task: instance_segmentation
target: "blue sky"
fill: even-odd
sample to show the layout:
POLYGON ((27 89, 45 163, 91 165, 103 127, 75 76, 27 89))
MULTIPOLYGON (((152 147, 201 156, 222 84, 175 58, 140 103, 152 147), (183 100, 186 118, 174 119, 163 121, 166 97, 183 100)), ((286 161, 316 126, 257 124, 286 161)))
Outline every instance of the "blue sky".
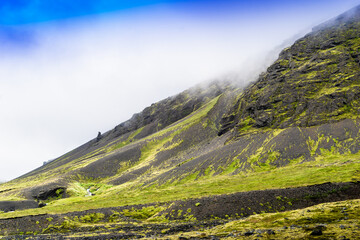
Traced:
POLYGON ((147 6, 162 3, 167 3, 171 4, 177 1, 164 1, 156 0, 140 1, 124 0, 120 1, 116 0, 108 0, 104 1, 94 0, 75 1, 71 0, 48 0, 44 1, 36 0, 11 0, 9 1, 2 1, 0 4, 0 19, 0 23, 4 25, 14 25, 55 20, 67 19, 75 17, 97 14, 121 10, 126 10, 142 6, 147 6))
POLYGON ((194 22, 203 21, 222 23, 232 20, 239 21, 270 22, 275 22, 278 20, 287 21, 283 19, 290 18, 289 24, 292 24, 294 18, 308 18, 304 22, 304 26, 309 25, 308 20, 312 19, 314 24, 320 19, 325 19, 357 4, 359 1, 351 0, 319 0, 315 1, 307 0, 299 1, 277 0, 257 0, 247 1, 241 0, 237 1, 201 0, 149 0, 145 1, 133 0, 122 1, 114 0, 87 0, 83 1, 63 0, 59 1, 51 0, 44 1, 38 0, 6 0, 0 2, 0 39, 3 43, 13 45, 13 44, 27 46, 33 44, 34 39, 33 32, 29 30, 29 26, 45 24, 64 25, 80 19, 94 19, 115 13, 121 15, 129 16, 131 22, 131 14, 140 11, 146 16, 146 12, 150 12, 157 7, 160 9, 159 14, 174 14, 180 18, 189 19, 194 22))
POLYGON ((309 8, 309 12, 316 11, 320 8, 327 8, 336 7, 340 5, 348 6, 355 5, 357 1, 323 0, 312 1, 308 0, 297 1, 279 0, 240 0, 236 1, 202 0, 145 0, 141 1, 137 0, 124 0, 120 1, 116 0, 80 0, 76 1, 70 0, 49 0, 45 1, 37 0, 5 0, 0 2, 0 25, 15 25, 66 19, 82 16, 101 14, 117 11, 125 11, 141 7, 146 7, 156 5, 167 5, 168 7, 181 9, 198 14, 204 14, 225 15, 230 11, 243 14, 255 12, 263 13, 266 11, 287 11, 297 9, 309 8))
POLYGON ((65 0, 6 0, 0 2, 0 108, 2 112, 0 116, 0 153, 2 166, 0 175, 3 180, 9 180, 40 166, 42 162, 56 157, 95 137, 98 131, 106 132, 152 103, 173 95, 199 83, 215 79, 229 78, 245 83, 251 81, 275 59, 280 50, 311 30, 313 26, 338 15, 356 5, 360 1, 348 0, 287 1, 283 0, 219 1, 202 0, 182 1, 165 1, 65 0))

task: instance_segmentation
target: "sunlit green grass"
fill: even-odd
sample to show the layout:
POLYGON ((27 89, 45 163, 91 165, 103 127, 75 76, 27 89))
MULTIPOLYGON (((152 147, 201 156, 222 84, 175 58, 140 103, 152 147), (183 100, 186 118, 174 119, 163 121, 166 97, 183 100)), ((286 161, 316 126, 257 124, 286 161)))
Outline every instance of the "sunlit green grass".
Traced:
POLYGON ((51 202, 44 208, 26 210, 9 213, 1 213, 0 218, 47 213, 61 213, 91 209, 158 202, 162 202, 200 197, 212 195, 258 190, 282 188, 303 186, 328 182, 347 182, 360 180, 360 153, 356 154, 336 155, 328 155, 318 157, 316 161, 301 163, 294 163, 287 166, 274 169, 270 171, 255 171, 239 174, 234 176, 222 175, 212 176, 177 184, 170 184, 162 186, 142 188, 136 185, 136 182, 124 184, 119 186, 112 186, 108 185, 102 186, 98 185, 99 193, 94 196, 88 197, 84 196, 86 186, 77 184, 74 191, 80 193, 71 197, 51 202))

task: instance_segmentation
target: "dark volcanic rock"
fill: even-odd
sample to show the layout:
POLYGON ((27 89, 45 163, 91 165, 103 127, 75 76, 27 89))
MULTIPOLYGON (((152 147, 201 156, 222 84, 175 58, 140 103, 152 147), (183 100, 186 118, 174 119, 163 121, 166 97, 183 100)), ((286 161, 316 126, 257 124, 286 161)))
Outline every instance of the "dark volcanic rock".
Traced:
POLYGON ((102 137, 101 131, 100 133, 99 131, 96 139, 96 141, 100 141, 102 137))
POLYGON ((28 200, 24 201, 0 201, 0 210, 6 212, 19 210, 35 208, 38 208, 38 203, 34 201, 28 200))
MULTIPOLYGON (((200 220, 216 218, 221 218, 225 219, 229 217, 239 218, 262 212, 273 212, 290 210, 303 208, 326 202, 342 201, 343 200, 360 198, 360 182, 352 183, 326 183, 304 187, 280 189, 274 189, 268 190, 243 192, 232 194, 207 197, 181 201, 176 201, 167 211, 169 219, 183 219, 184 215, 171 215, 172 212, 190 212, 196 219, 200 220)), ((320 229, 326 229, 322 224, 316 227, 320 229)))
POLYGON ((323 235, 322 229, 319 229, 317 228, 313 230, 310 234, 310 235, 314 236, 318 236, 323 235))
POLYGON ((66 184, 61 183, 63 182, 60 182, 56 183, 50 183, 43 185, 36 186, 32 188, 27 189, 23 192, 26 197, 30 199, 43 200, 47 200, 51 198, 57 198, 55 199, 63 198, 67 197, 66 192, 66 188, 67 190, 66 184))
POLYGON ((255 232, 255 230, 248 230, 250 231, 246 231, 244 234, 244 236, 250 236, 254 234, 255 232))
POLYGON ((65 195, 65 190, 67 189, 62 187, 58 187, 56 188, 50 189, 39 192, 37 196, 36 194, 34 197, 36 199, 42 200, 46 200, 50 198, 56 198, 61 197, 65 195))

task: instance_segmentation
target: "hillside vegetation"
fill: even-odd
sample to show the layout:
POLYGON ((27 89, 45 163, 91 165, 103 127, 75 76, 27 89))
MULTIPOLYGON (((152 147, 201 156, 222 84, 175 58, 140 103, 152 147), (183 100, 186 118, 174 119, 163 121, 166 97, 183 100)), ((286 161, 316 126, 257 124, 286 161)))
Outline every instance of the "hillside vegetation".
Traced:
MULTIPOLYGON (((261 190, 295 188, 327 183, 345 183, 360 181, 360 8, 356 8, 318 27, 310 33, 282 51, 277 60, 256 81, 245 88, 240 87, 233 83, 219 81, 196 87, 152 105, 125 122, 68 153, 21 177, 0 185, 0 201, 37 201, 43 208, 30 208, 24 203, 19 207, 14 207, 15 212, 0 212, 0 218, 4 221, 17 217, 39 217, 49 213, 58 216, 78 211, 94 211, 88 220, 61 217, 50 227, 50 221, 40 220, 39 231, 30 231, 34 226, 29 226, 29 235, 37 233, 49 234, 66 232, 83 227, 81 231, 110 216, 104 214, 111 208, 125 207, 117 214, 127 221, 147 221, 161 223, 195 222, 201 216, 200 212, 185 213, 186 209, 176 208, 179 219, 165 212, 177 205, 178 201, 195 201, 194 206, 198 208, 205 197, 261 190), (141 211, 136 208, 125 208, 129 205, 141 205, 141 211)), ((269 205, 262 215, 240 220, 209 230, 203 230, 204 237, 210 234, 227 238, 230 231, 237 234, 246 228, 279 228, 284 224, 297 224, 308 215, 314 219, 317 215, 302 212, 299 220, 294 219, 300 212, 290 212, 268 215, 275 207, 269 205)), ((349 187, 337 188, 335 184, 314 199, 302 196, 285 202, 276 211, 290 210, 289 206, 297 201, 302 203, 299 208, 331 201, 331 199, 344 200, 358 198, 360 193, 345 191, 349 187)), ((242 210, 227 209, 227 214, 214 215, 212 227, 244 216, 242 210)), ((310 212, 321 207, 331 218, 332 208, 338 209, 337 203, 311 208, 310 212)), ((322 221, 309 223, 307 232, 313 232, 322 221)), ((9 227, 9 232, 2 230, 2 235, 25 233, 21 229, 17 231, 9 227)), ((351 211, 358 215, 358 200, 351 202, 351 211)), ((337 228, 331 220, 327 229, 337 228)), ((299 232, 294 230, 286 236, 292 237, 299 232)), ((260 213, 249 209, 247 215, 260 213)), ((171 237, 171 232, 164 231, 164 235, 171 237)), ((191 231, 188 236, 195 235, 191 231)))

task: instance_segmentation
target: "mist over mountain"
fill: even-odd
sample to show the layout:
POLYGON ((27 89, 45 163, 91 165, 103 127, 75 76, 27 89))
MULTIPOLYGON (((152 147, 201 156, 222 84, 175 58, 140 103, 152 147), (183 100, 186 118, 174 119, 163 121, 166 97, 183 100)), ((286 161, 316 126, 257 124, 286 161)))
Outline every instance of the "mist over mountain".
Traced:
POLYGON ((279 45, 292 36, 310 31, 311 27, 336 15, 356 4, 354 0, 339 1, 335 0, 304 1, 300 4, 283 0, 269 1, 170 1, 164 1, 140 6, 138 1, 126 2, 125 9, 120 2, 107 1, 106 8, 100 0, 88 1, 82 4, 66 0, 61 3, 74 7, 67 10, 60 4, 43 3, 38 1, 2 2, 0 22, 0 54, 0 104, 4 112, 0 124, 2 135, 0 153, 8 163, 0 171, 5 180, 13 179, 70 150, 96 136, 98 131, 105 132, 151 104, 176 94, 204 81, 222 78, 229 73, 246 82, 255 81, 258 74, 266 69, 282 49, 276 49, 267 60, 266 55, 279 45))
MULTIPOLYGON (((195 86, 152 104, 106 131, 94 132, 89 140, 76 148, 11 181, 0 185, 0 234, 5 240, 20 237, 47 239, 55 236, 71 239, 145 238, 178 239, 242 239, 264 237, 271 239, 317 238, 356 239, 359 234, 360 173, 360 5, 318 26, 283 49, 275 60, 264 55, 261 61, 248 62, 243 66, 249 70, 245 73, 229 73, 195 86)), ((101 111, 95 107, 92 115, 101 115, 101 111)))

